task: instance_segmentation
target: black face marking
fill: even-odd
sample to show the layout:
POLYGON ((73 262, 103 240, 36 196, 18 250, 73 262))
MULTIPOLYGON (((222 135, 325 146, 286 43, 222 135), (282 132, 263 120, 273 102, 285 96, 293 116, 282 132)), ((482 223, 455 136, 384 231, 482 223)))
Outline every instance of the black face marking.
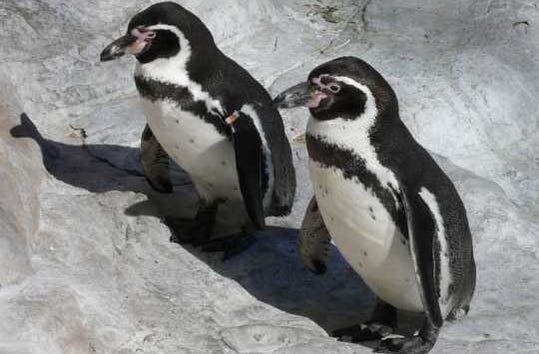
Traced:
POLYGON ((324 90, 328 95, 328 97, 322 100, 317 108, 310 109, 312 116, 318 120, 331 120, 336 118, 340 118, 352 120, 358 118, 365 110, 365 106, 367 98, 364 92, 356 87, 339 82, 340 83, 330 83, 328 89, 324 90), (330 88, 335 85, 334 89, 330 88))
POLYGON ((173 57, 177 55, 181 49, 179 39, 176 34, 170 31, 166 30, 157 30, 153 32, 157 35, 151 41, 147 50, 136 56, 140 63, 147 63, 159 58, 168 58, 173 57))
POLYGON ((337 168, 342 171, 345 178, 352 180, 356 179, 374 194, 388 212, 404 237, 408 237, 407 223, 405 214, 396 208, 396 202, 402 205, 397 196, 396 191, 383 187, 375 174, 367 169, 365 161, 350 150, 341 148, 336 145, 325 142, 322 139, 306 134, 306 141, 310 159, 311 159, 327 167, 337 168))
POLYGON ((181 109, 189 112, 209 123, 213 125, 218 132, 223 136, 230 137, 231 133, 229 128, 220 117, 210 113, 203 101, 195 101, 192 94, 187 87, 179 86, 173 84, 165 83, 145 78, 139 76, 135 76, 135 81, 137 89, 141 96, 153 102, 160 100, 168 99, 177 104, 181 109))

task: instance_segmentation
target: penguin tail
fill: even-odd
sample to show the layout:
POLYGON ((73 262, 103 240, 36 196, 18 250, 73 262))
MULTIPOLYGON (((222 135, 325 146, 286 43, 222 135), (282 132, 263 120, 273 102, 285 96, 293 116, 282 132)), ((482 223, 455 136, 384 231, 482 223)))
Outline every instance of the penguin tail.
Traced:
POLYGON ((32 138, 36 140, 41 140, 42 137, 37 128, 25 112, 20 115, 20 124, 14 127, 10 131, 10 133, 13 137, 18 138, 27 137, 32 138))

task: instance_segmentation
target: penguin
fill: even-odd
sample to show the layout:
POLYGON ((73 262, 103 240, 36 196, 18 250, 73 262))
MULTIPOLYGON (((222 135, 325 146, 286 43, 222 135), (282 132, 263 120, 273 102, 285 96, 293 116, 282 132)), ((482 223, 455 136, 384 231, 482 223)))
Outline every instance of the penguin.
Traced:
MULTIPOLYGON (((390 85, 372 66, 355 57, 341 57, 318 66, 308 75, 308 80, 286 90, 275 98, 274 102, 279 108, 308 107, 311 115, 306 128, 306 140, 309 159, 309 166, 317 207, 327 231, 320 228, 306 230, 303 237, 326 244, 329 236, 346 260, 377 296, 377 304, 369 322, 333 332, 336 337, 354 342, 376 339, 382 339, 376 351, 388 353, 428 353, 434 345, 444 321, 458 318, 467 313, 474 291, 476 274, 471 235, 464 206, 452 182, 429 154, 413 137, 400 118, 397 97, 390 85), (399 337, 392 335, 396 322, 397 309, 425 314, 424 324, 412 337, 399 337)), ((325 265, 323 247, 310 246, 303 258, 318 265, 313 270, 323 270, 325 265)), ((307 214, 316 223, 316 209, 307 214)))
POLYGON ((196 15, 174 2, 160 2, 152 5, 138 13, 130 20, 126 34, 110 43, 100 54, 101 62, 116 59, 128 53, 134 55, 137 60, 134 77, 147 121, 141 144, 143 167, 150 185, 162 192, 170 192, 172 187, 168 170, 168 158, 172 159, 189 174, 201 200, 199 209, 186 234, 199 235, 183 238, 198 244, 204 244, 207 251, 225 251, 225 258, 235 255, 250 245, 254 239, 253 232, 265 227, 265 216, 284 216, 290 213, 294 199, 296 184, 290 145, 286 137, 282 119, 269 94, 247 71, 219 50, 209 30, 196 15), (218 208, 235 211, 240 230, 229 237, 208 241, 213 231, 218 208))

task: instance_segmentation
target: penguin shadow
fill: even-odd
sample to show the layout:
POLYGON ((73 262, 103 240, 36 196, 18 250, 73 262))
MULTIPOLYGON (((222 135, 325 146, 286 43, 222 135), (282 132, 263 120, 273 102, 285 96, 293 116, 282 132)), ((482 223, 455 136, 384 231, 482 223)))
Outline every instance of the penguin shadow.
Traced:
MULTIPOLYGON (((28 138, 34 140, 40 148, 44 167, 55 179, 75 187, 81 188, 93 193, 104 193, 113 191, 142 193, 148 197, 147 201, 136 204, 126 209, 125 213, 132 216, 141 215, 159 216, 161 212, 167 213, 176 208, 179 201, 183 206, 182 211, 194 208, 191 201, 195 198, 189 186, 191 184, 186 174, 177 166, 171 167, 171 174, 175 187, 175 192, 171 194, 162 194, 152 189, 145 181, 144 175, 140 161, 140 149, 125 146, 109 144, 68 144, 45 138, 39 131, 27 114, 23 113, 20 116, 20 124, 14 127, 10 131, 11 136, 15 138, 28 138), (166 210, 151 210, 151 205, 160 206, 167 206, 166 210)), ((192 212, 184 216, 190 218, 192 212)))
POLYGON ((73 145, 54 141, 43 137, 29 117, 24 112, 20 116, 20 124, 14 127, 10 131, 11 136, 15 138, 29 138, 35 141, 41 150, 44 168, 56 179, 69 185, 85 189, 94 193, 102 193, 112 191, 136 191, 143 190, 144 186, 142 170, 136 169, 123 168, 116 166, 104 156, 115 157, 123 156, 127 161, 137 154, 136 149, 117 145, 73 145))
MULTIPOLYGON (((310 318, 329 333, 336 329, 361 323, 368 320, 375 303, 374 295, 342 257, 333 245, 331 249, 327 273, 316 275, 307 270, 301 262, 297 247, 298 229, 271 226, 257 234, 257 242, 241 254, 223 262, 220 254, 205 253, 190 245, 180 244, 189 252, 221 275, 234 280, 253 296, 262 302, 289 313, 310 318)), ((139 149, 109 144, 71 145, 44 138, 28 116, 22 113, 20 124, 9 131, 14 138, 31 138, 40 146, 44 166, 53 177, 67 184, 96 193, 118 191, 143 193, 149 198, 145 201, 136 203, 125 210, 125 214, 133 216, 143 215, 161 217, 171 215, 178 217, 192 217, 196 211, 197 199, 196 193, 185 174, 178 167, 174 167, 172 173, 175 193, 162 194, 153 190, 145 181, 139 159, 139 149)), ((374 347, 377 342, 367 342, 367 346, 374 347)))

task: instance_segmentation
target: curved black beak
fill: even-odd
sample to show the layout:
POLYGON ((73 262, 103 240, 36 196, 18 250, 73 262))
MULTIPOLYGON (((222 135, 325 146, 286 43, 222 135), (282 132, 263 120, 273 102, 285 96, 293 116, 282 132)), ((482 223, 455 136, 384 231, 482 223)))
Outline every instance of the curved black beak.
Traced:
POLYGON ((300 106, 308 107, 312 101, 316 93, 316 89, 311 85, 307 82, 303 82, 293 86, 279 94, 273 101, 274 106, 278 108, 292 108, 300 106))
POLYGON ((103 61, 108 61, 116 59, 124 55, 129 49, 136 41, 138 38, 130 34, 127 34, 115 40, 111 43, 101 52, 100 57, 100 61, 105 62, 103 61))

